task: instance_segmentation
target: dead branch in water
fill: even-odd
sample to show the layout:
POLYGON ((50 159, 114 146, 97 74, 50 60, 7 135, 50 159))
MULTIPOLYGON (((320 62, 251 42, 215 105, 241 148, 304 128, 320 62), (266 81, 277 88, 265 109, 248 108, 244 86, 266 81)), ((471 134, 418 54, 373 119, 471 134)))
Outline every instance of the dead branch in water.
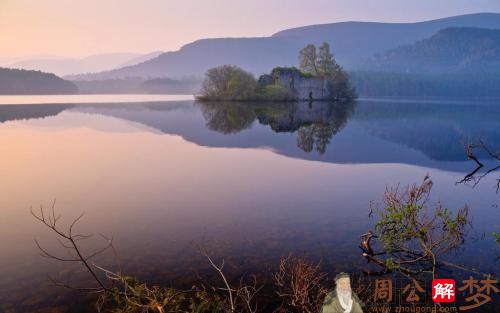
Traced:
POLYGON ((244 282, 244 277, 241 278, 237 287, 232 287, 223 271, 225 263, 225 259, 222 259, 220 265, 216 265, 209 251, 205 248, 199 247, 201 254, 206 257, 212 267, 220 276, 224 284, 225 288, 213 288, 226 292, 225 301, 228 305, 228 312, 232 313, 237 312, 256 313, 259 309, 258 304, 256 300, 256 296, 263 287, 258 285, 256 276, 252 276, 252 283, 248 284, 244 282))
MULTIPOLYGON (((488 169, 483 173, 481 175, 477 175, 480 170, 485 166, 478 158, 475 154, 475 150, 483 151, 493 159, 500 162, 500 152, 493 152, 491 148, 480 139, 473 143, 465 143, 464 148, 467 158, 474 161, 476 163, 476 167, 470 172, 463 177, 457 184, 467 184, 472 183, 473 188, 477 186, 483 178, 496 171, 500 169, 500 164, 493 166, 488 169)), ((496 181, 496 193, 500 192, 500 177, 496 181)))
POLYGON ((35 242, 39 250, 42 257, 59 261, 66 262, 81 263, 99 287, 73 287, 68 284, 60 282, 49 276, 49 279, 56 285, 76 290, 84 291, 105 292, 110 290, 98 276, 94 268, 89 263, 91 259, 111 248, 113 243, 113 238, 109 239, 107 244, 103 247, 87 255, 83 253, 81 248, 78 243, 79 241, 87 239, 91 237, 91 235, 74 234, 74 228, 84 215, 84 212, 72 222, 66 231, 65 231, 57 224, 61 216, 55 214, 55 200, 48 215, 44 211, 43 207, 40 207, 40 213, 35 213, 31 207, 30 209, 31 215, 56 234, 59 238, 57 239, 62 248, 68 253, 69 257, 65 257, 57 256, 41 246, 39 242, 35 239, 35 242))

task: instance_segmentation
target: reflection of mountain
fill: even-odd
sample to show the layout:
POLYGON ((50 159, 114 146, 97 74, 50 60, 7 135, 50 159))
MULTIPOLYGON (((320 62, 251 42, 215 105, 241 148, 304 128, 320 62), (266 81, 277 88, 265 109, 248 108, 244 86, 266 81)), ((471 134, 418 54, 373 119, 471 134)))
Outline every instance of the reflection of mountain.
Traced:
MULTIPOLYGON (((465 160, 464 150, 462 142, 472 139, 480 138, 493 145, 500 143, 500 108, 497 103, 481 105, 460 103, 429 103, 425 102, 417 103, 405 103, 375 101, 364 103, 356 115, 356 120, 360 121, 369 132, 377 137, 409 147, 423 152, 434 160, 451 161, 465 160)), ((489 157, 484 155, 480 156, 489 157)))
POLYGON ((64 110, 68 110, 73 113, 73 119, 79 113, 85 113, 85 118, 89 118, 88 113, 109 116, 142 124, 167 134, 179 135, 187 140, 204 146, 248 148, 265 147, 285 156, 303 159, 337 163, 404 163, 465 172, 471 165, 466 163, 463 149, 460 140, 479 137, 494 145, 500 142, 500 107, 494 103, 488 104, 447 103, 370 101, 359 101, 353 113, 353 107, 315 102, 290 104, 212 103, 194 104, 190 101, 179 102, 116 104, 9 106, 0 106, 0 121, 34 118, 55 115, 64 110))
POLYGON ((56 115, 63 111, 73 107, 73 105, 59 104, 47 104, 43 105, 0 105, 0 122, 4 122, 12 120, 24 120, 42 118, 56 115))

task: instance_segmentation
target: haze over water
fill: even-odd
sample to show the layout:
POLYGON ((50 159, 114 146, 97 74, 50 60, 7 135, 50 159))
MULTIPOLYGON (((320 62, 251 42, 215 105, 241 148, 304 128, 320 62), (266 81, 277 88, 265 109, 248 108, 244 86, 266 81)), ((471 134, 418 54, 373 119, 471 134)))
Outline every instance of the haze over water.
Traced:
MULTIPOLYGON (((178 278, 181 285, 207 268, 196 250, 196 244, 205 242, 214 247, 218 255, 228 257, 236 273, 257 271, 276 263, 284 253, 309 251, 314 258, 322 258, 331 271, 357 269, 364 263, 358 248, 359 236, 373 226, 368 217, 370 201, 380 201, 386 185, 419 183, 428 173, 434 182, 433 199, 454 210, 468 203, 477 233, 489 234, 498 228, 499 216, 494 177, 487 177, 475 188, 455 183, 475 167, 464 155, 461 139, 477 137, 496 143, 500 141, 500 109, 495 102, 419 102, 392 100, 360 100, 346 107, 315 103, 251 105, 200 104, 184 98, 149 98, 153 102, 109 103, 115 100, 96 96, 89 105, 76 97, 68 97, 65 102, 53 98, 39 103, 10 105, 0 98, 0 144, 2 156, 0 160, 0 207, 2 214, 0 233, 1 258, 0 311, 21 304, 27 307, 52 305, 60 300, 49 297, 61 291, 54 287, 38 289, 46 284, 46 272, 61 273, 61 266, 40 258, 33 242, 35 237, 48 247, 57 249, 54 238, 29 215, 29 207, 50 207, 56 199, 55 209, 63 215, 61 223, 67 223, 85 210, 86 214, 79 226, 81 233, 103 233, 114 238, 121 260, 129 274, 164 282, 178 278), (325 131, 310 138, 302 126, 311 124, 323 125, 325 131)), ((494 258, 486 252, 492 251, 494 242, 489 239, 467 244, 464 253, 464 263, 479 266, 486 272, 495 270, 494 258)), ((91 249, 101 243, 98 236, 86 248, 91 249)))

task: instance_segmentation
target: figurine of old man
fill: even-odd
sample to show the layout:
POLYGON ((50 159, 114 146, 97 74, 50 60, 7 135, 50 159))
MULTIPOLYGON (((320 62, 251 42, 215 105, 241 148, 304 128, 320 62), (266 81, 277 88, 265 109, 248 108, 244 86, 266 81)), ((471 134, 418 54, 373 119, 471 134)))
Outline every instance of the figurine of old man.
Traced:
POLYGON ((338 274, 335 278, 336 288, 326 296, 322 307, 321 313, 362 313, 362 303, 356 294, 352 291, 350 282, 350 278, 348 274, 343 272, 338 274))

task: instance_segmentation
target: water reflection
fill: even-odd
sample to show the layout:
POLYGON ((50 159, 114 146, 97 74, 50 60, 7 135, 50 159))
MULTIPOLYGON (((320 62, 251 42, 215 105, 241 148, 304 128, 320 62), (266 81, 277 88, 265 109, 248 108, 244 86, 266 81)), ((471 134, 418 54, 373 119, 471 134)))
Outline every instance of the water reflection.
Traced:
MULTIPOLYGON (((500 142, 500 107, 495 103, 445 103, 374 101, 360 101, 356 103, 325 103, 321 102, 281 103, 199 103, 191 101, 114 104, 64 104, 0 106, 0 122, 23 119, 25 123, 33 123, 46 126, 64 123, 70 128, 78 119, 77 114, 109 116, 141 125, 153 132, 179 135, 187 140, 203 146, 216 147, 261 148, 270 149, 276 153, 295 158, 335 163, 404 163, 462 172, 469 170, 472 165, 467 162, 462 141, 479 138, 490 144, 500 142), (56 121, 42 118, 56 115, 67 117, 56 121)), ((107 126, 98 129, 110 131, 120 131, 119 127, 107 126)), ((484 153, 477 156, 487 160, 492 158, 484 153)), ((96 127, 91 120, 85 122, 87 127, 96 127)))
POLYGON ((250 127, 254 121, 256 117, 253 103, 225 102, 194 102, 200 109, 206 121, 206 126, 210 129, 225 134, 237 133, 250 127))
MULTIPOLYGON (((361 101, 352 105, 318 103, 200 104, 191 101, 172 102, 30 105, 0 106, 0 172, 0 212, 0 243, 3 253, 0 258, 0 312, 16 308, 16 304, 2 307, 7 301, 33 303, 28 293, 39 294, 46 281, 47 264, 40 260, 32 238, 45 239, 46 230, 37 228, 28 214, 29 205, 51 204, 55 197, 62 214, 69 219, 87 211, 83 231, 114 235, 129 273, 146 279, 159 273, 163 282, 189 276, 189 268, 198 269, 205 260, 191 261, 190 256, 197 254, 189 244, 204 236, 222 243, 221 254, 232 256, 235 264, 242 264, 241 271, 255 272, 261 266, 273 265, 283 253, 308 251, 325 260, 327 269, 343 270, 364 261, 358 252, 359 236, 369 228, 367 217, 369 202, 380 199, 386 185, 415 183, 429 173, 436 184, 436 194, 448 207, 457 208, 467 202, 473 210, 474 222, 488 235, 497 227, 498 209, 490 206, 497 197, 491 188, 491 178, 474 190, 455 183, 474 165, 466 162, 460 140, 469 136, 479 136, 489 142, 500 143, 499 106, 495 104, 408 103, 361 101)), ((479 242, 467 247, 470 261, 490 269, 491 243, 479 242)), ((51 288, 51 296, 44 295, 49 303, 60 290, 51 288)))
POLYGON ((337 132, 345 126, 350 115, 354 112, 355 102, 317 102, 269 103, 199 102, 195 104, 201 109, 208 128, 225 134, 236 133, 251 127, 256 118, 260 124, 268 126, 276 133, 285 132, 293 133, 297 132, 297 147, 306 152, 310 152, 314 149, 320 154, 324 154, 331 139, 337 132))
POLYGON ((13 120, 22 120, 37 119, 56 115, 60 113, 65 110, 72 108, 75 105, 67 104, 48 104, 44 105, 33 104, 29 105, 0 105, 0 122, 5 122, 13 120))

